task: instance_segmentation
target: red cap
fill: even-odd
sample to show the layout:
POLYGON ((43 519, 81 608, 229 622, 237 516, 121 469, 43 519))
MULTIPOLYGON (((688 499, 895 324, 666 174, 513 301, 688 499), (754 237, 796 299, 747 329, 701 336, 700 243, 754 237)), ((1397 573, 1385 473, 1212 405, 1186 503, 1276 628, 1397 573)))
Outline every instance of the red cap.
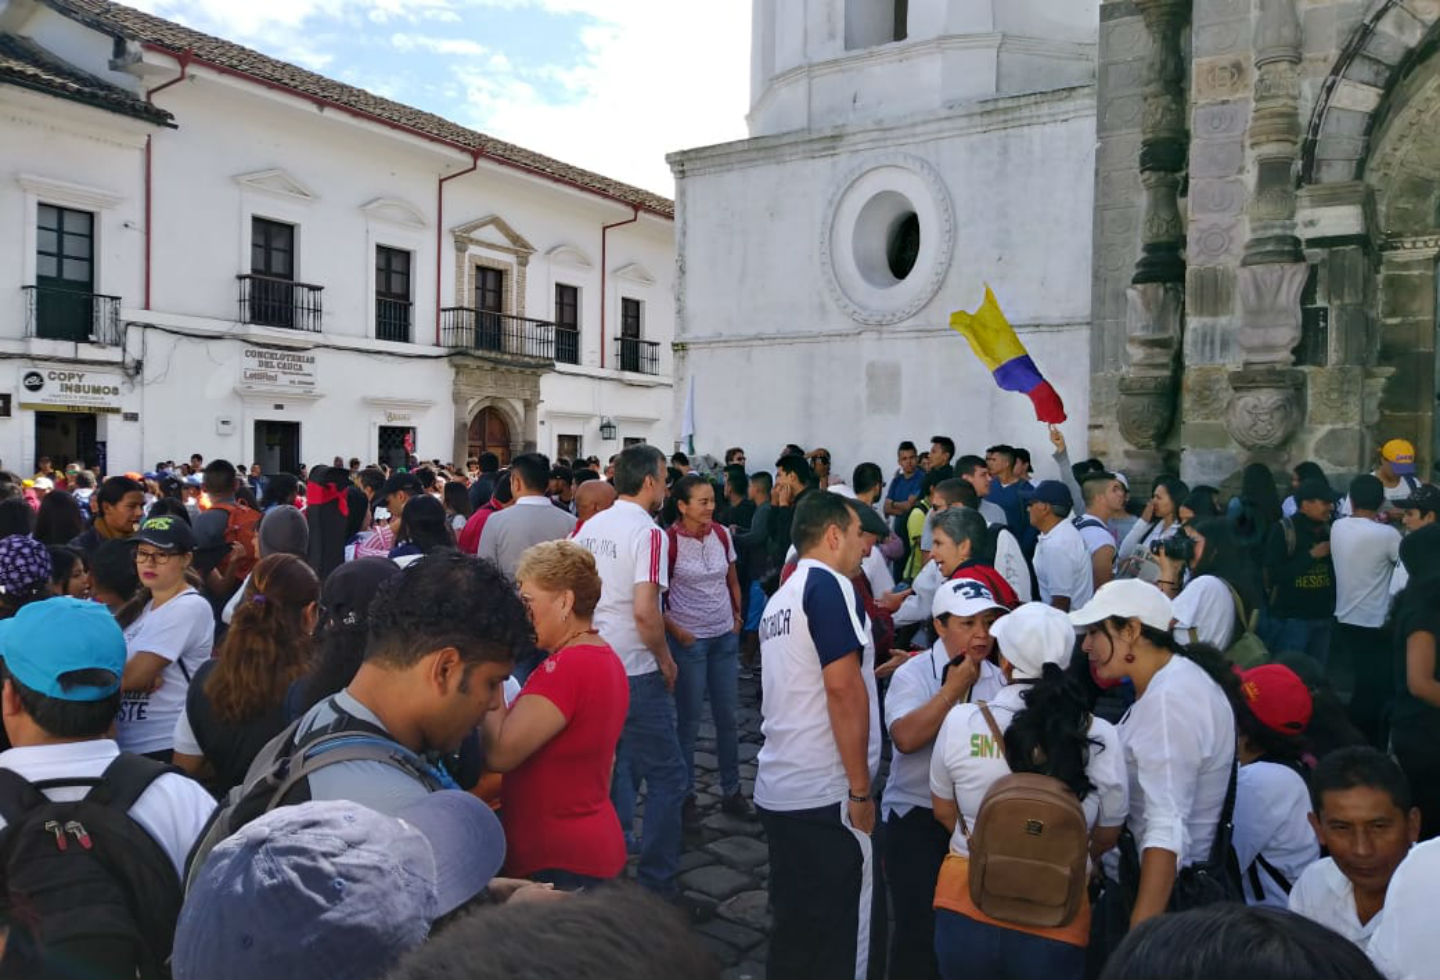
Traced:
POLYGON ((1238 673, 1242 692, 1250 711, 1264 726, 1282 734, 1297 735, 1303 732, 1311 718, 1313 706, 1309 689, 1296 673, 1289 668, 1278 664, 1267 664, 1238 673))

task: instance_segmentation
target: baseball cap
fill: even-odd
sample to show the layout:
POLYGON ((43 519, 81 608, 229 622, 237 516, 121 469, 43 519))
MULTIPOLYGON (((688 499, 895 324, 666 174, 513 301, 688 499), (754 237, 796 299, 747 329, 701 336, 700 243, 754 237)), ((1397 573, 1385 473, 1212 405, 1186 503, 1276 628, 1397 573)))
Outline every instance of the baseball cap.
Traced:
POLYGON ((891 530, 872 507, 851 496, 847 498, 852 501, 851 509, 860 519, 861 531, 871 533, 882 539, 889 536, 891 530))
POLYGON ((176 930, 172 966, 176 980, 267 977, 279 979, 321 977, 350 980, 383 976, 402 954, 424 942, 434 920, 460 907, 484 889, 504 861, 504 837, 497 818, 486 804, 467 792, 448 790, 429 794, 391 817, 347 800, 317 801, 280 807, 253 820, 214 848, 188 893, 176 930))
POLYGON ((1116 480, 1120 482, 1127 492, 1130 490, 1129 480, 1123 472, 1117 471, 1113 475, 1116 480))
POLYGON ((1430 484, 1422 484, 1414 489, 1409 497, 1395 502, 1394 506, 1400 509, 1414 509, 1423 511, 1440 512, 1440 487, 1430 484))
POLYGON ((162 550, 180 553, 192 552, 195 548, 195 538, 189 523, 182 518, 165 514, 145 520, 134 537, 137 542, 149 544, 162 550))
POLYGON ((0 539, 0 595, 21 596, 34 593, 47 584, 52 570, 52 562, 48 548, 30 535, 16 534, 0 539))
POLYGON ((1310 720, 1313 708, 1312 696, 1307 686, 1293 670, 1281 664, 1266 664, 1243 671, 1237 671, 1241 692, 1250 711, 1261 724, 1278 733, 1293 735, 1303 733, 1310 720))
POLYGON ((25 687, 44 696, 61 700, 84 702, 100 701, 113 695, 119 688, 126 660, 126 646, 122 631, 104 604, 67 597, 56 597, 26 604, 11 618, 0 622, 0 654, 9 673, 25 687), (59 681, 61 674, 90 669, 105 670, 114 675, 114 682, 108 685, 62 687, 59 681))
POLYGON ((1083 608, 1069 613, 1069 620, 1074 627, 1087 627, 1114 617, 1139 619, 1143 625, 1168 632, 1174 619, 1172 603, 1157 587, 1139 579, 1117 579, 1104 584, 1083 608))
POLYGON ((1065 670, 1069 665, 1075 646, 1075 629, 1066 613, 1047 604, 1032 601, 1022 605, 1009 614, 996 621, 990 632, 995 637, 1000 653, 1013 667, 1013 680, 1040 679, 1045 663, 1053 663, 1065 670))
POLYGON ((397 492, 405 492, 417 497, 424 492, 424 488, 418 478, 411 473, 405 472, 397 472, 387 479, 380 491, 379 498, 384 499, 397 492))
POLYGON ((1388 441, 1382 446, 1381 453, 1383 459, 1389 463, 1393 472, 1399 475, 1412 475, 1416 472, 1415 457, 1415 449, 1412 443, 1403 439, 1393 439, 1388 441))
POLYGON ((50 491, 54 489, 54 482, 51 478, 42 476, 34 479, 32 485, 34 489, 50 491))
POLYGON ((1310 500, 1320 499, 1334 503, 1336 495, 1333 489, 1327 481, 1318 479, 1310 479, 1302 482, 1295 492, 1294 497, 1297 504, 1310 500))
POLYGON ((1035 500, 1043 503, 1073 507, 1073 498, 1069 489, 1064 483, 1054 480, 1046 480, 1041 482, 1032 489, 1021 488, 1020 495, 1026 501, 1035 500))
POLYGON ((937 618, 943 614, 962 616, 972 616, 989 609, 1006 609, 985 583, 974 579, 960 578, 942 582, 935 592, 932 602, 932 616, 937 618))

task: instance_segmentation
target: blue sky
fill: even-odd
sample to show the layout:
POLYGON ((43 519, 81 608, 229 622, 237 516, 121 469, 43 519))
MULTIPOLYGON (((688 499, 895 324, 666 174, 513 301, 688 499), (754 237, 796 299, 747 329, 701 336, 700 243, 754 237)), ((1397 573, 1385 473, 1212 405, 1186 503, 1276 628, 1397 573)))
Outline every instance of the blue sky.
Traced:
POLYGON ((748 101, 750 0, 127 0, 135 6, 449 118, 507 140, 669 196, 674 185, 663 156, 672 150, 743 138, 748 101))

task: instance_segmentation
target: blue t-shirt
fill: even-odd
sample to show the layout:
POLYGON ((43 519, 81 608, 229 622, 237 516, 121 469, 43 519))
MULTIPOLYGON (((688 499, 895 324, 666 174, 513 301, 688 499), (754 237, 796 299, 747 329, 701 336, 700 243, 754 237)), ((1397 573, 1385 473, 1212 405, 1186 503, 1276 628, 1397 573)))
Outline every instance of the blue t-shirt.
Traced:
MULTIPOLYGON (((887 500, 899 503, 914 497, 918 501, 923 487, 925 472, 918 467, 910 477, 906 477, 897 469, 887 493, 887 500)), ((905 522, 908 515, 902 514, 892 517, 892 524, 899 535, 905 539, 905 522)))

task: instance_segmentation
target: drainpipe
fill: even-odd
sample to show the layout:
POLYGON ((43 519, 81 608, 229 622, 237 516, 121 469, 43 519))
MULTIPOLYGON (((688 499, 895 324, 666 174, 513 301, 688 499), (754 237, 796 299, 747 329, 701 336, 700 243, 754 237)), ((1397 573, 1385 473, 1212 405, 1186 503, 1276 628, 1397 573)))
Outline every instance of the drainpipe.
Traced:
POLYGON ((640 211, 639 207, 632 205, 633 216, 629 219, 602 226, 601 278, 600 361, 600 367, 604 369, 606 361, 606 326, 608 306, 607 299, 608 266, 607 261, 608 231, 614 228, 638 222, 640 211))
MULTIPOLYGON (((151 311, 153 181, 153 134, 147 134, 144 163, 144 255, 143 259, 144 273, 144 310, 151 311)), ((188 76, 188 69, 194 53, 189 48, 177 55, 171 55, 179 63, 180 73, 178 77, 146 91, 145 101, 153 105, 153 96, 162 91, 185 80, 188 76)))
POLYGON ((480 148, 470 150, 472 161, 471 167, 447 176, 439 177, 437 183, 437 226, 436 237, 437 247, 435 283, 436 281, 435 342, 438 347, 441 342, 442 259, 443 253, 443 191, 445 182, 475 171, 478 167, 479 160, 484 154, 480 148))

